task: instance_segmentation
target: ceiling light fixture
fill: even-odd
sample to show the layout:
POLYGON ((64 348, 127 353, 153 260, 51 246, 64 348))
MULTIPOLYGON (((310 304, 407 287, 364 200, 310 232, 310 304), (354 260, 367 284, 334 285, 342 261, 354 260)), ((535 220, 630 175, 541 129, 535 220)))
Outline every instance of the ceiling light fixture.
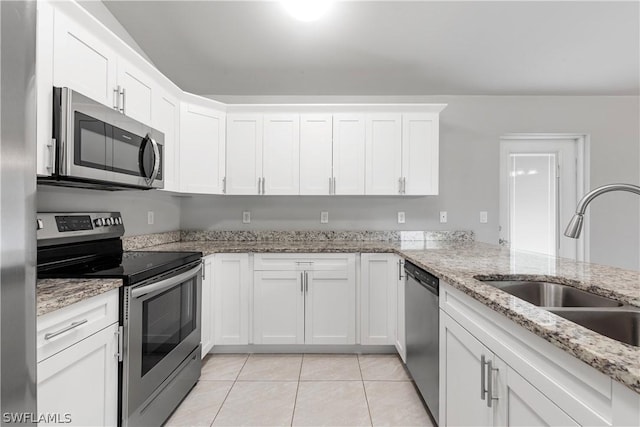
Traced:
POLYGON ((287 12, 296 19, 305 22, 316 21, 326 14, 333 4, 334 0, 283 0, 281 3, 287 12))

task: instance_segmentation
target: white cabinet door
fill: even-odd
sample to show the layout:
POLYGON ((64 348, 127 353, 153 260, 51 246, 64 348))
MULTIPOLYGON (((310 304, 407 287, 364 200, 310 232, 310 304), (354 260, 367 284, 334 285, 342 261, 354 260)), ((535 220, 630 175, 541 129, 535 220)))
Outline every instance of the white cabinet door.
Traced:
POLYGON ((54 10, 51 3, 43 1, 37 2, 36 56, 36 152, 36 173, 40 176, 50 176, 53 171, 54 152, 52 142, 53 91, 54 20, 54 10))
POLYGON ((304 305, 303 272, 291 271, 254 271, 254 289, 253 293, 254 303, 253 320, 254 344, 304 344, 304 305))
POLYGON ((439 120, 436 114, 423 113, 403 114, 402 133, 402 164, 403 194, 412 195, 438 195, 439 156, 439 120))
POLYGON ((120 107, 122 112, 126 115, 132 118, 148 125, 152 125, 152 109, 154 93, 157 89, 153 80, 130 62, 121 57, 117 61, 117 82, 120 92, 120 107))
POLYGON ((163 190, 176 192, 179 191, 180 152, 179 143, 179 133, 180 105, 178 100, 166 92, 158 90, 154 92, 153 123, 153 127, 160 131, 164 134, 163 171, 164 186, 163 190))
POLYGON ((305 324, 305 344, 355 344, 356 321, 356 293, 355 270, 355 255, 346 255, 347 268, 333 270, 320 268, 316 265, 314 271, 307 271, 306 281, 305 324))
POLYGON ((486 365, 482 365, 481 360, 484 355, 486 363, 493 359, 493 354, 471 334, 450 317, 441 311, 440 319, 440 416, 439 424, 449 426, 492 426, 494 422, 494 408, 488 408, 486 398, 481 400, 481 390, 486 389, 486 365), (485 374, 485 383, 483 388, 482 377, 483 370, 485 374))
POLYGON ((395 344, 396 326, 397 294, 398 270, 397 257, 392 254, 377 253, 368 254, 361 254, 361 343, 365 345, 382 345, 395 344))
POLYGON ((214 302, 214 345, 235 344, 248 344, 249 339, 249 291, 251 278, 249 268, 249 254, 214 254, 213 276, 214 302))
POLYGON ((202 273, 202 292, 201 315, 201 332, 202 358, 213 348, 214 342, 214 323, 213 312, 214 314, 213 281, 214 278, 213 269, 214 256, 212 255, 203 258, 202 273))
POLYGON ((40 423, 37 425, 104 426, 117 426, 118 377, 117 336, 118 324, 113 324, 37 364, 37 405, 39 414, 58 414, 62 423, 40 423), (69 417, 66 421, 65 414, 69 417))
POLYGON ((262 166, 262 152, 263 124, 261 115, 235 114, 227 114, 226 175, 227 194, 261 194, 259 183, 263 175, 262 166))
POLYGON ((500 366, 500 374, 502 382, 499 392, 499 401, 493 401, 499 404, 499 409, 496 414, 495 425, 530 427, 528 426, 578 426, 579 424, 552 401, 527 381, 517 372, 502 362, 500 366))
POLYGON ((400 194, 401 186, 402 146, 402 118, 400 114, 372 114, 367 116, 366 123, 366 173, 365 192, 369 195, 387 195, 400 194))
POLYGON ((180 187, 183 192, 210 194, 222 194, 225 169, 224 165, 225 153, 225 116, 223 112, 187 103, 181 103, 180 128, 181 139, 180 144, 180 187))
POLYGON ((365 122, 364 115, 360 114, 335 114, 333 117, 333 174, 335 181, 335 194, 342 195, 360 195, 365 194, 365 122))
POLYGON ((263 134, 263 194, 270 195, 299 195, 300 159, 300 138, 299 115, 291 114, 282 115, 274 114, 264 115, 263 122, 264 129, 263 134))
POLYGON ((303 114, 300 118, 300 195, 327 195, 332 193, 332 116, 329 114, 303 114))
POLYGON ((396 284, 396 299, 397 303, 396 318, 396 323, 395 346, 404 363, 406 363, 406 341, 405 318, 405 289, 406 279, 404 271, 404 259, 396 257, 398 266, 398 278, 395 282, 396 284))
POLYGON ((87 28, 56 9, 54 16, 54 45, 53 68, 53 86, 68 87, 79 92, 88 97, 110 107, 115 107, 117 100, 117 95, 115 91, 117 85, 116 68, 117 57, 115 53, 106 43, 96 36, 87 28))

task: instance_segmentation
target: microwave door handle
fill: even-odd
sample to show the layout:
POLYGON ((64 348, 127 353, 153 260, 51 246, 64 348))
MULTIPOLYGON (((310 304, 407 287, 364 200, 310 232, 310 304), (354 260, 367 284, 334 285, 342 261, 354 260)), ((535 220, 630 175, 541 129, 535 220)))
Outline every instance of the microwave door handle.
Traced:
POLYGON ((170 288, 198 274, 201 268, 201 264, 198 264, 198 266, 186 272, 180 274, 176 276, 153 283, 148 285, 133 289, 130 294, 135 298, 139 298, 153 292, 162 291, 170 288))
POLYGON ((153 138, 149 137, 149 139, 152 145, 154 154, 154 166, 153 171, 150 178, 149 178, 148 183, 149 185, 153 185, 152 184, 156 178, 159 172, 160 162, 160 157, 159 146, 155 140, 153 138))

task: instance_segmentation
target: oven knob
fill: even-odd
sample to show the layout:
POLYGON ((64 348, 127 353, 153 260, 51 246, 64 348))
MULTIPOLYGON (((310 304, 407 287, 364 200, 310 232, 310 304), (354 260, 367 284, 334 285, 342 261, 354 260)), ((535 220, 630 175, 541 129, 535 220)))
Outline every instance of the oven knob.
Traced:
POLYGON ((107 218, 105 218, 105 225, 109 226, 113 225, 113 219, 109 217, 107 218))
POLYGON ((97 218, 93 220, 96 227, 102 227, 104 224, 103 218, 97 218))
POLYGON ((116 217, 116 222, 118 225, 122 225, 123 223, 122 218, 120 217, 116 217))

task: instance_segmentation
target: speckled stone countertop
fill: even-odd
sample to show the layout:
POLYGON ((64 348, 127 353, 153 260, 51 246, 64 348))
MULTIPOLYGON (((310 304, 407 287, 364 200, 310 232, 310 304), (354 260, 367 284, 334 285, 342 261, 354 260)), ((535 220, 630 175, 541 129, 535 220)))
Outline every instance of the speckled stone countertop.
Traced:
POLYGON ((205 256, 216 253, 266 252, 301 253, 340 252, 349 253, 386 252, 395 253, 416 264, 496 311, 501 313, 518 324, 640 394, 640 348, 624 344, 582 327, 506 293, 474 278, 479 275, 492 277, 511 276, 527 279, 544 279, 569 285, 640 307, 640 272, 519 251, 500 246, 468 241, 426 241, 394 242, 320 241, 295 242, 241 241, 183 241, 152 247, 144 250, 177 251, 202 251, 205 256))
POLYGON ((38 279, 36 283, 36 306, 37 316, 40 316, 83 300, 109 291, 122 286, 122 279, 38 279))

